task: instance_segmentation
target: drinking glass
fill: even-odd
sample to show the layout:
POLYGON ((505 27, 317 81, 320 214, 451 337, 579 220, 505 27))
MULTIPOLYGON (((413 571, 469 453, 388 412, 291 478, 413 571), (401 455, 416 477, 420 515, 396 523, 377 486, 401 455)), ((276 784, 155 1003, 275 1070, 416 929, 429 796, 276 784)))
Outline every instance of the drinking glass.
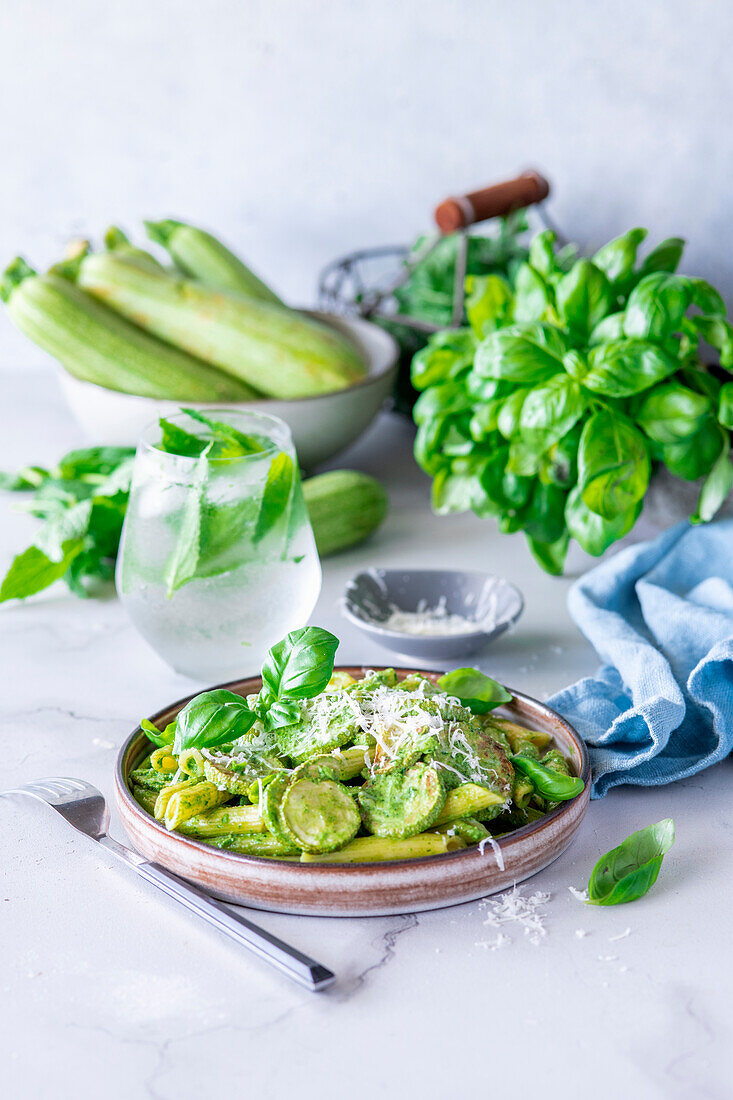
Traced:
MULTIPOLYGON (((137 450, 116 575, 117 591, 127 613, 140 634, 173 669, 198 679, 222 680, 257 672, 269 647, 290 631, 306 624, 316 603, 321 587, 321 568, 304 499, 290 430, 284 422, 269 415, 228 410, 212 411, 210 416, 258 439, 263 449, 255 453, 224 458, 188 457, 164 452, 156 447, 162 432, 157 422, 145 429, 137 450)), ((206 437, 185 414, 169 417, 174 424, 206 437)))

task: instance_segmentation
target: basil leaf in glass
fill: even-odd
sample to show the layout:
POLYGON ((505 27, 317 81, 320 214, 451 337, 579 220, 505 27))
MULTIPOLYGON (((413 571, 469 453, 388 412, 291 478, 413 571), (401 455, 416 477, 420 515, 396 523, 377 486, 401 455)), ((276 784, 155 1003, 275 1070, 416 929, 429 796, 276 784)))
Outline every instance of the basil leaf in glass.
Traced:
POLYGON ((195 748, 203 749, 233 742, 247 733, 258 717, 250 708, 242 697, 226 689, 215 689, 197 695, 178 713, 172 750, 177 756, 185 749, 195 748))
POLYGON ((245 455, 263 452, 266 448, 261 441, 251 434, 244 433, 228 423, 210 417, 197 410, 183 407, 182 412, 207 427, 218 446, 215 454, 216 458, 240 457, 245 455))
POLYGON ((581 438, 578 457, 579 479, 582 498, 589 509, 609 520, 629 512, 644 495, 648 486, 651 468, 648 450, 643 437, 627 418, 610 410, 604 410, 592 415, 585 424, 581 438))
POLYGON ((588 904, 605 906, 626 903, 637 899, 646 894, 656 880, 665 854, 669 851, 675 839, 674 824, 671 819, 665 819, 655 824, 633 833, 618 846, 601 857, 592 871, 588 886, 588 904))
POLYGON ((187 431, 174 422, 160 417, 159 424, 161 431, 161 438, 156 448, 167 453, 188 457, 199 457, 207 447, 210 442, 195 434, 187 431))
POLYGON ((267 476, 253 538, 255 543, 259 542, 272 528, 282 516, 288 506, 292 493, 296 471, 293 461, 287 453, 281 452, 272 459, 267 476))
POLYGON ((289 634, 269 650, 262 668, 263 694, 269 701, 311 698, 323 691, 332 675, 335 653, 340 641, 327 630, 319 627, 304 627, 289 634))
POLYGON ((482 714, 512 700, 512 696, 502 685, 475 668, 459 668, 441 676, 436 682, 439 689, 454 698, 458 698, 461 704, 477 714, 482 714))
POLYGON ((581 778, 564 774, 546 767, 537 761, 520 754, 514 754, 509 757, 515 769, 530 779, 536 791, 541 797, 553 802, 568 801, 576 797, 583 792, 585 785, 581 778))

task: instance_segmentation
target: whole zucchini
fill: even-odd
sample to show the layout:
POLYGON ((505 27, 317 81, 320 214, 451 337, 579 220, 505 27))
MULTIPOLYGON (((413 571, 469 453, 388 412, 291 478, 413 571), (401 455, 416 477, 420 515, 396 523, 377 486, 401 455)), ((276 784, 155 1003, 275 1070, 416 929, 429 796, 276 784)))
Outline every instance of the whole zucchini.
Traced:
POLYGON ((348 387, 364 375, 364 366, 352 343, 327 326, 273 304, 215 290, 191 280, 154 272, 119 260, 112 252, 84 256, 75 271, 78 286, 154 335, 198 357, 271 396, 284 399, 312 396, 348 387))
POLYGON ((0 295, 7 304, 8 312, 15 325, 39 346, 52 355, 75 377, 117 391, 155 398, 199 402, 250 400, 258 396, 252 388, 204 363, 155 339, 90 297, 66 279, 53 274, 38 275, 19 257, 8 266, 0 282, 0 295))
POLYGON ((388 508, 388 498, 385 489, 375 478, 360 472, 347 470, 325 472, 303 481, 303 491, 319 555, 324 557, 361 542, 374 532, 385 518, 388 508))
POLYGON ((176 220, 169 219, 157 222, 144 221, 148 238, 166 249, 178 268, 186 274, 213 288, 243 294, 247 296, 283 306, 281 299, 220 241, 206 231, 176 220))

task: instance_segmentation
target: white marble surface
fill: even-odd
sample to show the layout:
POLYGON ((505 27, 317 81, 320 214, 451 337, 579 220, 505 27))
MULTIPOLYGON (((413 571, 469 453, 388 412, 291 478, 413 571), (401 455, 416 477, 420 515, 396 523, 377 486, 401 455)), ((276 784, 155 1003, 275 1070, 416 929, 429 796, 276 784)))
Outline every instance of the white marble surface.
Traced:
MULTIPOLYGON (((662 790, 618 790, 592 806, 573 846, 526 889, 547 891, 546 936, 536 945, 509 926, 510 943, 495 951, 482 902, 426 914, 385 919, 329 920, 260 914, 262 924, 309 951, 337 971, 338 985, 320 996, 306 993, 219 938, 108 859, 38 804, 0 799, 0 1035, 4 1096, 17 1100, 55 1096, 185 1100, 199 1096, 422 1097, 506 1095, 508 1091, 550 1096, 713 1098, 730 1097, 733 821, 730 760, 698 777, 662 790), (653 892, 635 905, 606 910, 582 906, 567 889, 583 885, 596 858, 633 829, 671 814, 677 823, 677 840, 653 892)), ((85 776, 109 795, 115 748, 140 716, 198 686, 170 672, 132 631, 115 600, 81 603, 59 589, 26 605, 0 608, 0 717, 3 787, 46 774, 85 776)), ((379 662, 384 656, 340 618, 337 599, 350 573, 367 564, 449 564, 499 570, 524 589, 528 607, 516 630, 484 655, 482 665, 500 679, 541 697, 594 667, 594 657, 564 610, 567 584, 539 574, 519 537, 506 538, 472 517, 433 518, 427 508, 427 484, 411 462, 409 428, 386 416, 348 457, 350 464, 381 475, 390 483, 393 510, 378 539, 326 563, 323 593, 313 620, 341 634, 343 661, 379 662)), ((53 373, 9 373, 0 382, 0 468, 51 460, 81 440, 61 405, 53 373)), ((28 541, 35 524, 3 499, 0 514, 0 568, 28 541)))

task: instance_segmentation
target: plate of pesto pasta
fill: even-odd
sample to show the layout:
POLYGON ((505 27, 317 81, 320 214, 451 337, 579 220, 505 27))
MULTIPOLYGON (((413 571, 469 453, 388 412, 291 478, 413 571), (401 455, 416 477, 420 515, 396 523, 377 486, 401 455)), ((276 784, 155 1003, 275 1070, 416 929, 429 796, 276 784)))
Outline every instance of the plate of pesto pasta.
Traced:
POLYGON ((586 749, 578 734, 547 706, 501 685, 476 668, 461 668, 445 673, 399 668, 335 667, 338 638, 318 626, 293 631, 268 651, 259 676, 229 683, 180 701, 142 721, 120 751, 116 779, 117 800, 127 832, 140 853, 225 900, 280 912, 332 915, 378 915, 431 909, 481 897, 531 876, 556 858, 572 840, 588 806, 590 770, 586 749))

